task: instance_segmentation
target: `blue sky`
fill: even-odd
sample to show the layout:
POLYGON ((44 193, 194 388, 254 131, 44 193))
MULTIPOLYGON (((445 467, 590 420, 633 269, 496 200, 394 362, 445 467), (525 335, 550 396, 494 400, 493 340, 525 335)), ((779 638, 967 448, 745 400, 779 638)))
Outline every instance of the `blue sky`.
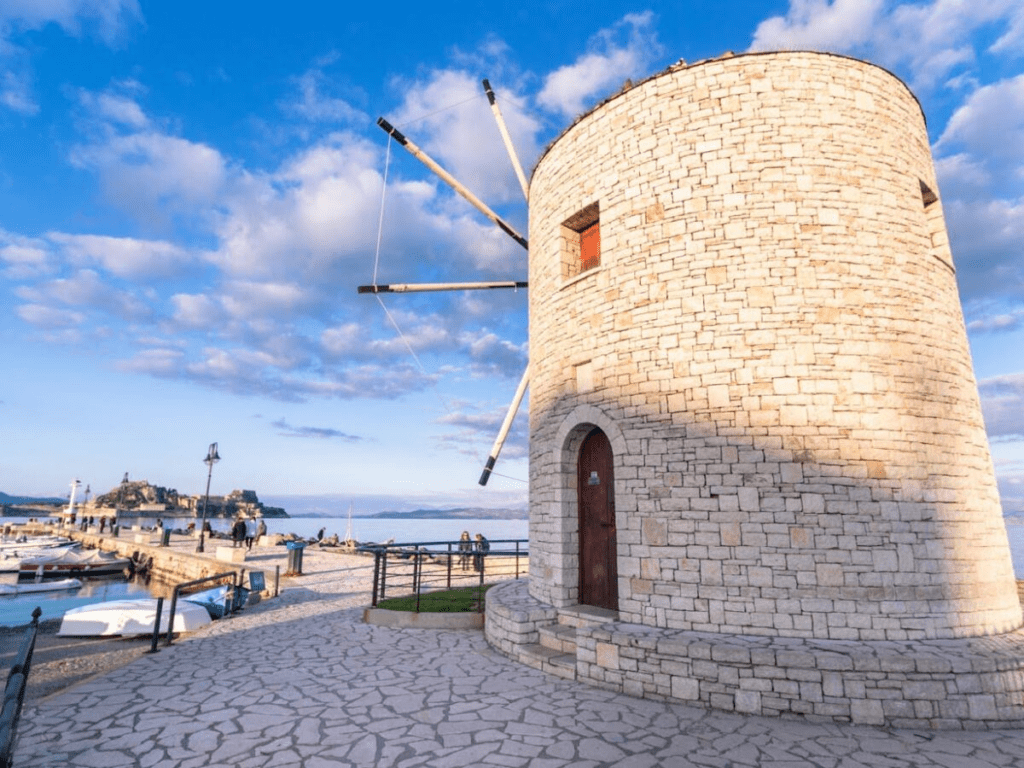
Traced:
POLYGON ((526 421, 520 418, 488 488, 475 483, 526 360, 526 292, 382 297, 402 335, 374 297, 355 293, 377 271, 378 282, 526 279, 526 253, 395 145, 373 123, 382 114, 522 231, 526 230, 526 209, 479 82, 490 78, 526 169, 573 117, 622 85, 680 60, 695 61, 733 51, 791 48, 842 52, 879 63, 906 81, 921 100, 928 122, 986 418, 1006 511, 1024 512, 1024 164, 1024 6, 1018 0, 895 2, 880 0, 619 4, 522 1, 508 6, 449 3, 403 12, 400 6, 373 4, 80 0, 4 0, 0 16, 0 492, 44 495, 65 494, 72 477, 108 491, 125 473, 192 494, 204 489, 206 445, 217 440, 223 461, 214 468, 213 493, 248 487, 273 500, 296 494, 335 498, 340 513, 353 498, 359 511, 419 505, 520 505, 526 501, 526 421))

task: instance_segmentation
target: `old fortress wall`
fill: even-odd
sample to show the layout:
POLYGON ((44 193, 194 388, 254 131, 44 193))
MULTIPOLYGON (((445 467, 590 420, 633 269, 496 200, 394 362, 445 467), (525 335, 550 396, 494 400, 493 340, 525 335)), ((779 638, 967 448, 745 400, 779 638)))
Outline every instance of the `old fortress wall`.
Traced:
MULTIPOLYGON (((531 481, 531 601, 557 609, 580 603, 579 510, 576 465, 582 439, 599 427, 612 442, 620 633, 615 662, 602 671, 580 658, 580 674, 625 690, 659 690, 713 703, 681 670, 678 686, 665 671, 660 685, 617 667, 642 627, 709 637, 790 638, 812 641, 913 642, 1007 634, 1021 626, 1022 616, 957 291, 923 113, 908 87, 885 70, 847 57, 799 52, 732 56, 691 66, 678 65, 612 98, 575 122, 548 150, 533 173, 530 208, 531 481), (581 226, 596 221, 600 229, 600 265, 586 268, 578 257, 581 226)), ((698 642, 674 636, 675 648, 698 642)), ((849 718, 851 695, 839 709, 849 718)))

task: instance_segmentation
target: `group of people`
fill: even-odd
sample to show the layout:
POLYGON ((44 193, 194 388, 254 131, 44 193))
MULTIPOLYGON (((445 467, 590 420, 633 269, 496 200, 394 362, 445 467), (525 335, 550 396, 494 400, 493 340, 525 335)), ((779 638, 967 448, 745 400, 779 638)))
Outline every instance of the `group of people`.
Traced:
POLYGON ((469 570, 471 561, 476 572, 484 572, 484 559, 490 548, 488 540, 480 533, 476 534, 475 541, 471 539, 468 531, 462 531, 458 548, 459 552, 459 562, 461 570, 469 570))
POLYGON ((260 538, 266 535, 267 529, 265 522, 261 519, 257 522, 256 518, 251 517, 247 519, 240 516, 236 520, 231 530, 231 537, 235 548, 244 546, 247 550, 251 550, 254 542, 258 542, 260 538))
MULTIPOLYGON (((89 528, 95 526, 96 520, 94 516, 83 516, 77 523, 77 527, 83 532, 87 532, 89 528)), ((103 533, 108 523, 108 519, 105 515, 100 518, 100 533, 103 533)), ((77 517, 73 511, 70 518, 67 522, 69 526, 75 527, 77 517)), ((110 524, 112 530, 114 524, 111 519, 110 524)))

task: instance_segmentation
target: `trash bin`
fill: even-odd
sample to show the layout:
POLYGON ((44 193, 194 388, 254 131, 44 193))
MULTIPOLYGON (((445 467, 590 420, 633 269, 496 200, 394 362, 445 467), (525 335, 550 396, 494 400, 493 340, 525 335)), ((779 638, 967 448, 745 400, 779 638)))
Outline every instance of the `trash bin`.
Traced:
POLYGON ((303 553, 306 543, 302 541, 291 541, 286 543, 286 547, 288 551, 287 573, 291 575, 302 575, 302 567, 303 553))
POLYGON ((115 538, 119 536, 120 525, 116 524, 112 524, 111 529, 112 534, 115 538))
POLYGON ((165 547, 170 545, 171 529, 165 527, 162 531, 160 539, 160 545, 165 547))

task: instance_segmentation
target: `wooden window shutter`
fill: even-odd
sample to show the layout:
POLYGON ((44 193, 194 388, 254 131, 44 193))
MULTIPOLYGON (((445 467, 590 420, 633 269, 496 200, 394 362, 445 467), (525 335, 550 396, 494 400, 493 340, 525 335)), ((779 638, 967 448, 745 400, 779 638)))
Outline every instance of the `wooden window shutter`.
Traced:
POLYGON ((580 247, 581 271, 585 271, 599 266, 600 262, 600 239, 599 222, 595 222, 580 233, 580 247))

